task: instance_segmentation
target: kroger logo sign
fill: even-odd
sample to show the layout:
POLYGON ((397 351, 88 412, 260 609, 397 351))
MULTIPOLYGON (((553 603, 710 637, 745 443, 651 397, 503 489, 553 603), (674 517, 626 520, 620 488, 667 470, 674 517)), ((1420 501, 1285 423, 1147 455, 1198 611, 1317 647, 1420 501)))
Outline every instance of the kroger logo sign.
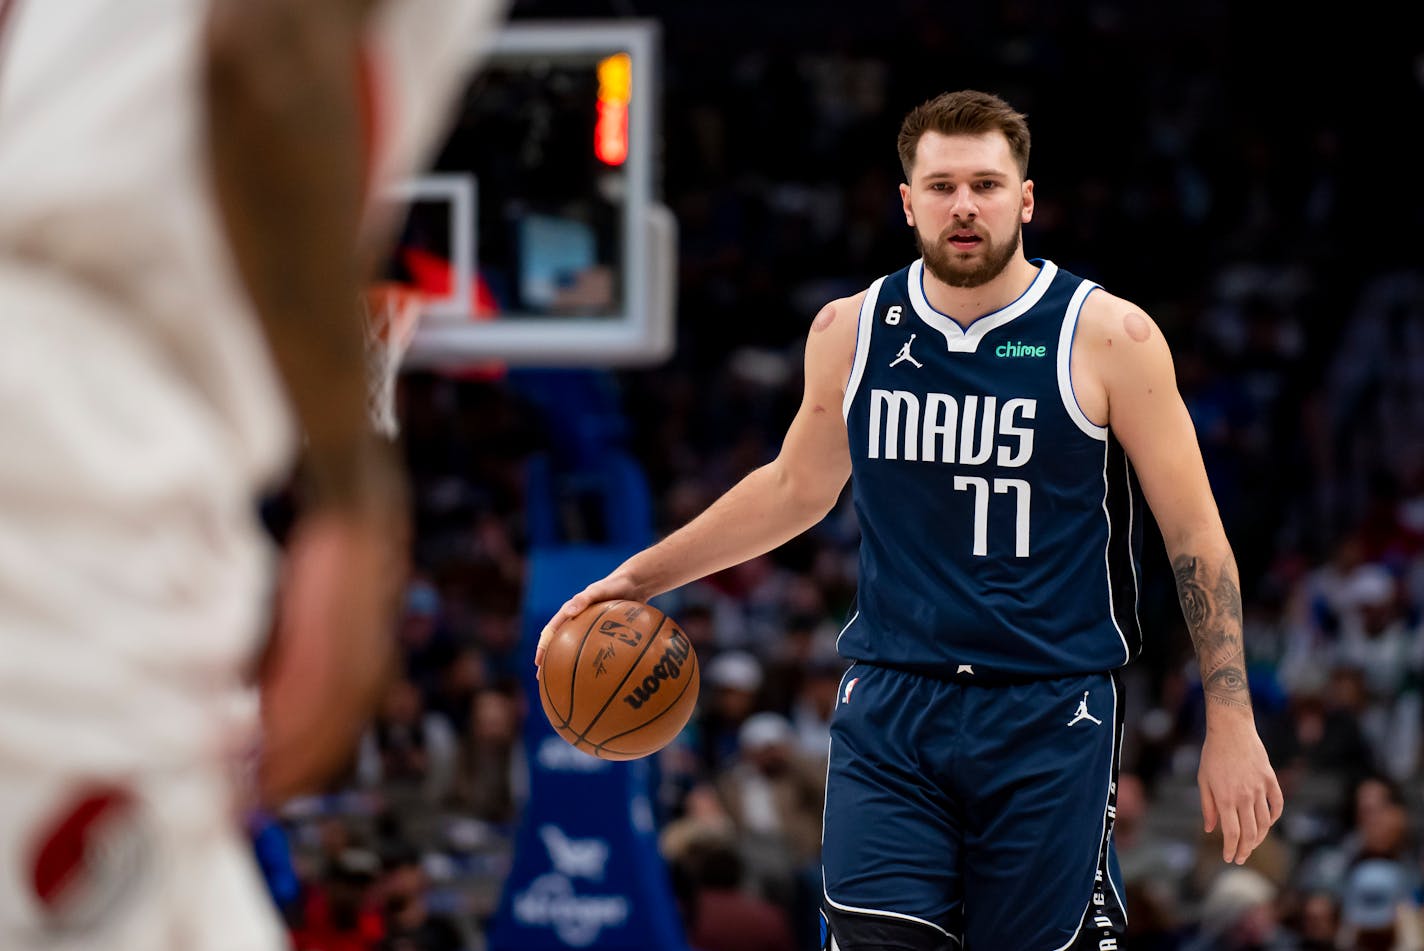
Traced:
POLYGON ((628 921, 629 903, 626 897, 619 895, 576 895, 570 879, 561 873, 553 872, 536 878, 525 891, 515 896, 513 903, 514 918, 524 926, 551 928, 561 941, 572 947, 586 947, 594 943, 605 927, 621 927, 628 921))
POLYGON ((608 844, 600 839, 571 839, 557 826, 547 823, 538 829, 554 870, 533 880, 527 889, 513 897, 514 918, 528 928, 551 928, 563 943, 572 947, 585 947, 595 942, 603 928, 624 926, 629 918, 630 904, 624 895, 588 895, 575 893, 573 879, 603 881, 610 852, 608 844))
POLYGON ((540 827, 539 834, 544 843, 555 870, 565 876, 572 878, 582 877, 592 880, 602 880, 609 855, 609 847, 604 841, 597 839, 569 839, 558 826, 545 825, 540 827))

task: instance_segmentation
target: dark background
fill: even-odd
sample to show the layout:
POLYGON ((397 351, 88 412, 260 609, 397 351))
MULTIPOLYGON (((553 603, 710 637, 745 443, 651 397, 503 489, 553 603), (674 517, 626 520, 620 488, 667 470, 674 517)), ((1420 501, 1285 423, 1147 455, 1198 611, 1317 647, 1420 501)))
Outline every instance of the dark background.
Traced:
MULTIPOLYGON (((642 16, 662 22, 661 195, 679 219, 678 352, 664 367, 555 376, 523 371, 403 378, 404 444, 415 488, 417 570, 401 629, 406 667, 347 786, 366 798, 332 797, 319 816, 286 817, 304 883, 288 912, 314 948, 321 903, 333 890, 370 912, 371 947, 476 947, 497 895, 520 799, 518 718, 539 713, 519 692, 519 633, 531 459, 553 460, 560 526, 570 539, 604 535, 575 475, 579 451, 560 424, 560 393, 613 408, 599 440, 628 448, 647 476, 660 533, 674 530, 776 450, 800 398, 800 342, 819 307, 905 265, 915 253, 899 207, 895 135, 904 112, 938 92, 965 87, 997 92, 1030 117, 1037 216, 1024 230, 1027 255, 1048 258, 1147 309, 1165 331, 1242 577, 1248 656, 1259 726, 1288 795, 1287 816, 1248 866, 1257 879, 1223 876, 1219 841, 1202 835, 1193 777, 1203 729, 1194 662, 1159 541, 1149 533, 1140 608, 1149 646, 1127 677, 1129 723, 1118 831, 1138 948, 1375 946, 1419 928, 1424 569, 1424 207, 1416 181, 1424 154, 1424 40, 1419 5, 1164 4, 1027 0, 1000 3, 618 2, 519 0, 514 19, 642 16), (1378 859, 1404 912, 1384 938, 1359 937, 1370 903, 1357 869, 1378 859), (481 845, 453 844, 438 828, 449 818, 475 824, 481 845)), ((815 740, 817 677, 839 672, 825 648, 845 619, 854 589, 855 525, 846 505, 780 552, 673 595, 668 608, 693 635, 707 672, 702 709, 666 760, 660 799, 669 855, 688 896, 734 891, 783 915, 797 950, 811 945, 804 877, 814 858, 788 871, 758 852, 736 809, 738 783, 766 764, 738 741, 748 712, 775 712, 815 740), (747 653, 759 667, 757 684, 739 708, 732 674, 713 674, 718 657, 747 653), (686 841, 730 827, 735 875, 686 841)))

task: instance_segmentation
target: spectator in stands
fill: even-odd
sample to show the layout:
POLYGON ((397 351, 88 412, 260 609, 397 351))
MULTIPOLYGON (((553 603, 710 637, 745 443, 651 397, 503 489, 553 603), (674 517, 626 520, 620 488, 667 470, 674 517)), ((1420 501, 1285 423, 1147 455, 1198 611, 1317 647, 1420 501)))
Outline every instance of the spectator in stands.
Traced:
MULTIPOLYGON (((819 877, 824 761, 808 761, 797 754, 794 731, 786 718, 774 712, 760 712, 748 718, 739 729, 739 750, 736 760, 718 778, 717 787, 728 812, 740 834, 741 850, 747 861, 749 876, 767 896, 785 902, 793 901, 808 875, 819 877)), ((807 914, 814 914, 815 905, 810 905, 807 914)))
POLYGON ((715 631, 713 623, 713 609, 708 603, 694 599, 683 604, 676 609, 676 617, 679 625, 687 636, 699 658, 709 659, 716 653, 715 631))
POLYGON ((1124 882, 1128 884, 1139 883, 1166 913, 1175 908, 1194 860, 1192 848, 1178 839, 1154 830, 1148 817, 1151 805, 1141 779, 1134 773, 1122 772, 1118 778, 1116 816, 1113 832, 1124 882))
POLYGON ((1344 890, 1351 868, 1368 859, 1383 859, 1398 863, 1401 868, 1411 867, 1411 840, 1408 816, 1400 790, 1385 778, 1376 776, 1361 781, 1352 794, 1349 826, 1303 856, 1298 877, 1309 887, 1339 892, 1344 890))
POLYGON ((809 762, 824 764, 828 756, 830 739, 830 719, 836 704, 841 683, 847 664, 833 654, 812 657, 806 663, 804 679, 794 699, 789 716, 795 732, 797 753, 809 762))
POLYGON ((1351 870, 1345 884, 1341 906, 1341 932, 1338 943, 1340 947, 1357 951, 1419 951, 1424 948, 1424 932, 1421 928, 1419 909, 1410 893, 1405 870, 1396 862, 1384 859, 1366 859, 1351 870))
POLYGON ((475 697, 461 765, 460 796, 462 809, 482 820, 494 823, 512 823, 517 817, 517 811, 523 796, 523 752, 520 730, 522 714, 513 686, 482 689, 475 697))
POLYGON ((1317 891, 1306 894, 1301 902, 1296 929, 1300 939, 1299 951, 1338 951, 1336 939, 1340 928, 1340 909, 1338 900, 1333 892, 1317 891))
POLYGON ((762 694, 764 708, 784 713, 790 710, 808 674, 808 666, 817 645, 817 629, 820 625, 820 615, 804 612, 788 610, 781 628, 774 642, 764 648, 765 672, 765 684, 762 694))
POLYGON ((739 731, 743 722, 757 709, 759 695, 763 682, 762 664, 749 652, 733 650, 717 654, 705 663, 702 688, 709 694, 699 724, 702 758, 709 775, 714 774, 731 763, 736 757, 739 731))
MULTIPOLYGON (((1270 885, 1274 896, 1289 882, 1295 857, 1279 829, 1273 828, 1261 845, 1253 852, 1244 865, 1236 870, 1252 872, 1270 885)), ((1199 835, 1196 847, 1195 865, 1189 883, 1189 894, 1210 896, 1212 889, 1218 887, 1221 877, 1218 873, 1221 864, 1212 857, 1219 857, 1222 847, 1221 829, 1217 828, 1208 834, 1199 835)), ((1244 877, 1221 886, 1231 895, 1246 889, 1244 877)))
POLYGON ((745 890, 743 886, 744 864, 733 839, 709 832, 691 841, 680 859, 693 884, 695 895, 689 941, 699 951, 796 951, 786 912, 781 908, 745 890))
POLYGON ((373 853, 355 849, 347 849, 337 856, 320 880, 307 883, 292 931, 293 944, 297 951, 380 951, 386 932, 385 923, 372 891, 379 868, 379 861, 373 853))
POLYGON ((1266 877, 1248 868, 1225 869, 1214 880, 1201 906, 1197 934, 1185 946, 1188 951, 1287 951, 1291 946, 1279 923, 1275 907, 1277 888, 1266 877))
POLYGON ((1323 686, 1314 688, 1298 688, 1292 696, 1283 734, 1275 737, 1269 745, 1278 758, 1282 780, 1298 790, 1308 781, 1327 783, 1336 791, 1340 805, 1359 781, 1374 770, 1374 756, 1355 716, 1349 711, 1327 701, 1323 686))
POLYGON ((426 710, 419 690, 411 680, 397 680, 390 685, 377 718, 361 741, 358 757, 357 773, 362 785, 407 797, 413 795, 430 804, 442 803, 452 790, 456 773, 458 746, 454 730, 440 715, 426 710))
POLYGON ((518 654, 520 624, 518 612, 514 609, 498 610, 489 605, 479 613, 476 628, 478 643, 485 659, 489 682, 516 681, 523 670, 523 660, 518 654))
POLYGON ((1420 726, 1424 712, 1419 691, 1421 636, 1419 626, 1409 623, 1401 611, 1396 579, 1384 566, 1367 563, 1353 570, 1347 582, 1344 595, 1345 611, 1342 621, 1338 652, 1339 662, 1362 671, 1368 696, 1360 723, 1374 750, 1377 762, 1394 781, 1406 781, 1415 774, 1419 764, 1420 726))
POLYGON ((414 851, 399 850, 387 857, 384 874, 377 891, 381 901, 388 931, 379 951, 465 951, 466 942, 456 922, 447 916, 433 913, 429 905, 428 894, 430 883, 417 855, 414 851))
POLYGON ((1179 951, 1183 940, 1178 904, 1171 896, 1169 888, 1155 881, 1147 879, 1129 880, 1125 878, 1123 899, 1130 911, 1124 941, 1120 946, 1135 951, 1179 951))
POLYGON ((433 688, 425 692, 427 710, 438 714, 456 729, 462 731, 467 730, 475 713, 474 707, 477 696, 489 682, 483 651, 474 646, 465 646, 451 651, 448 659, 436 675, 433 688))
POLYGON ((451 648, 449 635, 442 622, 442 599, 435 585, 428 579, 417 577, 411 579, 407 586, 404 606, 397 632, 398 640, 408 677, 423 689, 434 686, 449 658, 451 648))

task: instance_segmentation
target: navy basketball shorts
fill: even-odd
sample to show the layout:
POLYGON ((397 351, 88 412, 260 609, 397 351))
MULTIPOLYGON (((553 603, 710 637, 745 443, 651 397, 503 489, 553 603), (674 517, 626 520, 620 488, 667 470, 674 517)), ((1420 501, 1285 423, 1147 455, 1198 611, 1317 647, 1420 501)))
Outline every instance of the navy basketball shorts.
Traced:
POLYGON ((1028 682, 989 684, 941 679, 857 662, 844 675, 832 724, 824 824, 823 861, 825 947, 849 951, 862 947, 964 948, 969 950, 1058 951, 1081 948, 1108 951, 1117 948, 1126 925, 1121 878, 1111 840, 1121 735, 1121 698, 1116 678, 1111 672, 1028 682), (920 934, 905 945, 904 934, 920 934))

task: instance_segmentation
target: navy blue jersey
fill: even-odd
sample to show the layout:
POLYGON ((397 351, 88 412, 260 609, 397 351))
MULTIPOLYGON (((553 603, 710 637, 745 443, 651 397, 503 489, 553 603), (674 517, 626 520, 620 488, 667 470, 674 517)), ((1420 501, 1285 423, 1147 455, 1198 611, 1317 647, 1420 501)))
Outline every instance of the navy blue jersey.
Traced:
POLYGON ((1129 461, 1110 431, 1087 420, 1072 393, 1069 362, 1078 313, 1095 286, 1044 261, 1030 288, 1008 307, 977 319, 966 329, 932 308, 924 295, 922 261, 872 284, 861 308, 855 358, 844 405, 853 469, 854 501, 862 532, 857 610, 840 636, 839 650, 847 658, 948 676, 1058 677, 1117 668, 1141 651, 1136 601, 1143 508, 1129 461))

